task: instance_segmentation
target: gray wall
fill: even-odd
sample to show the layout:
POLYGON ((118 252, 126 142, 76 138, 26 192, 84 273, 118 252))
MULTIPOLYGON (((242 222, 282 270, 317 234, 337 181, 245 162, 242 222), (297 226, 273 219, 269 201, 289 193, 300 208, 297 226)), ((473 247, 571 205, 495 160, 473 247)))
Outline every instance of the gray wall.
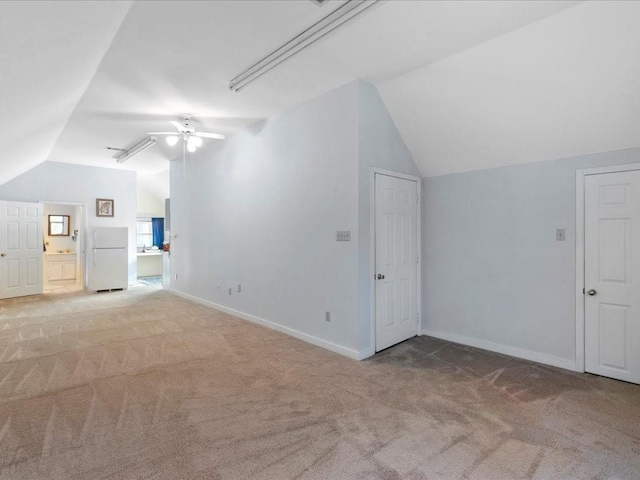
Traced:
POLYGON ((254 125, 187 158, 184 172, 182 162, 171 162, 171 206, 172 254, 172 288, 192 296, 299 333, 324 342, 323 346, 357 358, 371 354, 370 270, 370 176, 372 166, 421 176, 373 84, 355 81, 276 117, 254 125), (337 230, 351 230, 351 242, 335 242, 337 230), (325 322, 325 311, 331 312, 331 322, 325 322), (237 292, 237 283, 242 283, 242 294, 237 292))
POLYGON ((373 273, 370 268, 371 247, 370 243, 371 211, 371 194, 372 186, 371 176, 372 166, 392 171, 421 177, 421 173, 416 166, 411 155, 386 108, 375 86, 363 81, 358 81, 358 114, 359 176, 359 300, 360 350, 373 349, 371 306, 371 285, 373 273))
POLYGON ((171 279, 171 287, 181 292, 277 325, 339 347, 341 352, 353 356, 358 354, 358 305, 357 301, 358 243, 357 82, 352 82, 276 117, 263 121, 237 133, 224 142, 214 142, 186 159, 184 175, 182 161, 171 162, 171 233, 178 236, 171 243, 171 271, 179 277, 171 279), (352 242, 336 242, 337 230, 351 230, 352 242), (331 312, 331 322, 325 321, 325 311, 331 312), (237 284, 242 284, 242 293, 237 292, 237 284))
POLYGON ((628 163, 640 162, 640 148, 551 161, 429 178, 424 179, 423 232, 423 328, 428 331, 449 334, 516 348, 572 363, 575 359, 575 175, 577 169, 628 163), (557 227, 566 229, 566 241, 557 243, 555 236, 557 227))

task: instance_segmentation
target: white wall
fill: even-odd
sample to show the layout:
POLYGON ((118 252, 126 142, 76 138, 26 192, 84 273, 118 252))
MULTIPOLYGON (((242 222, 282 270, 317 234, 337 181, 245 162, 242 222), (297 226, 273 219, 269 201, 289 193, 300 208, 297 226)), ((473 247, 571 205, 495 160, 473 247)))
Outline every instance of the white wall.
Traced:
POLYGON ((48 201, 53 202, 73 202, 86 203, 88 218, 87 230, 93 227, 129 227, 129 283, 135 283, 136 276, 136 172, 50 162, 44 162, 12 180, 0 186, 0 199, 30 202, 48 201), (114 217, 95 217, 95 203, 97 198, 107 198, 114 199, 114 217))
POLYGON ((373 342, 371 310, 371 285, 373 274, 370 269, 371 246, 370 242, 371 206, 371 176, 372 166, 392 171, 422 177, 414 161, 379 95, 375 86, 360 80, 358 92, 358 119, 359 175, 359 302, 360 350, 372 353, 374 348, 373 342))
POLYGON ((353 82, 272 119, 255 124, 222 142, 214 143, 186 159, 186 177, 180 160, 171 163, 171 233, 178 236, 171 242, 172 276, 172 288, 207 301, 277 324, 279 328, 351 356, 358 355, 358 138, 357 134, 358 96, 357 82, 353 82), (335 242, 337 230, 352 230, 352 242, 335 242), (325 322, 325 311, 331 311, 331 322, 325 322), (242 284, 242 293, 237 293, 237 284, 242 284))
POLYGON ((164 199, 160 199, 153 194, 138 178, 137 183, 137 216, 140 218, 165 218, 165 204, 164 199))
POLYGON ((498 347, 506 352, 573 369, 575 358, 575 170, 584 168, 640 162, 640 149, 619 151, 424 179, 423 230, 423 327, 428 333, 489 348, 498 347), (555 239, 557 227, 566 229, 566 241, 560 243, 555 239))

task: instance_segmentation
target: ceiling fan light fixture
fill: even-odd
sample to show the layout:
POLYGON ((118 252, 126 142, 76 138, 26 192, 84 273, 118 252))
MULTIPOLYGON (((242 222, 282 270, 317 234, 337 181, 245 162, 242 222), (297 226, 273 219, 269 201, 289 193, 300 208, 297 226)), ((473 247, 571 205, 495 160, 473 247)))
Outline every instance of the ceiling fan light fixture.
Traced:
POLYGON ((188 151, 192 153, 196 151, 196 149, 203 145, 203 138, 217 139, 220 140, 226 139, 224 135, 216 133, 202 132, 196 132, 196 129, 188 124, 191 118, 190 114, 183 114, 184 124, 181 124, 175 121, 169 121, 177 130, 177 132, 155 132, 147 134, 149 135, 166 135, 166 141, 169 146, 174 146, 182 140, 186 145, 188 151))

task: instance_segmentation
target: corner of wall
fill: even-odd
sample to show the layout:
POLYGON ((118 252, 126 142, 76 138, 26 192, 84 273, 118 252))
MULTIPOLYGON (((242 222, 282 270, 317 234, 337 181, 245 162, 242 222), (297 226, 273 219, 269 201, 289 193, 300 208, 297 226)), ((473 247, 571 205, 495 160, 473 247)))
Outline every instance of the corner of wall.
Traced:
POLYGON ((358 339, 357 267, 358 263, 358 148, 357 125, 358 89, 356 82, 351 82, 236 133, 218 146, 199 150, 192 161, 171 163, 171 229, 174 236, 171 259, 172 289, 227 309, 235 315, 255 321, 330 349, 334 349, 354 358, 359 356, 358 339), (352 230, 351 242, 336 242, 335 231, 352 230), (329 310, 331 321, 325 321, 329 310))
POLYGON ((359 233, 358 240, 359 260, 358 264, 359 346, 360 351, 375 350, 372 320, 371 263, 372 259, 371 236, 372 193, 373 189, 371 173, 373 166, 391 171, 422 177, 421 173, 377 90, 376 86, 359 78, 356 82, 358 90, 358 154, 359 176, 358 186, 359 204, 358 212, 359 218, 359 233))

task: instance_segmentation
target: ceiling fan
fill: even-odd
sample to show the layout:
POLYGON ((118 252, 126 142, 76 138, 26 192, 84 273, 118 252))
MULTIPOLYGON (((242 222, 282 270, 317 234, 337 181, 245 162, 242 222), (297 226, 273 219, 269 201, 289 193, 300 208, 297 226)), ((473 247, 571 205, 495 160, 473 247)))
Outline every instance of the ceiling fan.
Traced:
POLYGON ((192 153, 195 152, 197 148, 201 146, 204 138, 225 140, 225 135, 215 133, 197 132, 194 127, 191 126, 189 122, 192 117, 191 114, 183 114, 183 124, 176 121, 169 121, 177 130, 177 132, 152 132, 148 135, 167 135, 166 140, 169 145, 172 146, 176 145, 180 139, 184 140, 187 150, 192 153))

